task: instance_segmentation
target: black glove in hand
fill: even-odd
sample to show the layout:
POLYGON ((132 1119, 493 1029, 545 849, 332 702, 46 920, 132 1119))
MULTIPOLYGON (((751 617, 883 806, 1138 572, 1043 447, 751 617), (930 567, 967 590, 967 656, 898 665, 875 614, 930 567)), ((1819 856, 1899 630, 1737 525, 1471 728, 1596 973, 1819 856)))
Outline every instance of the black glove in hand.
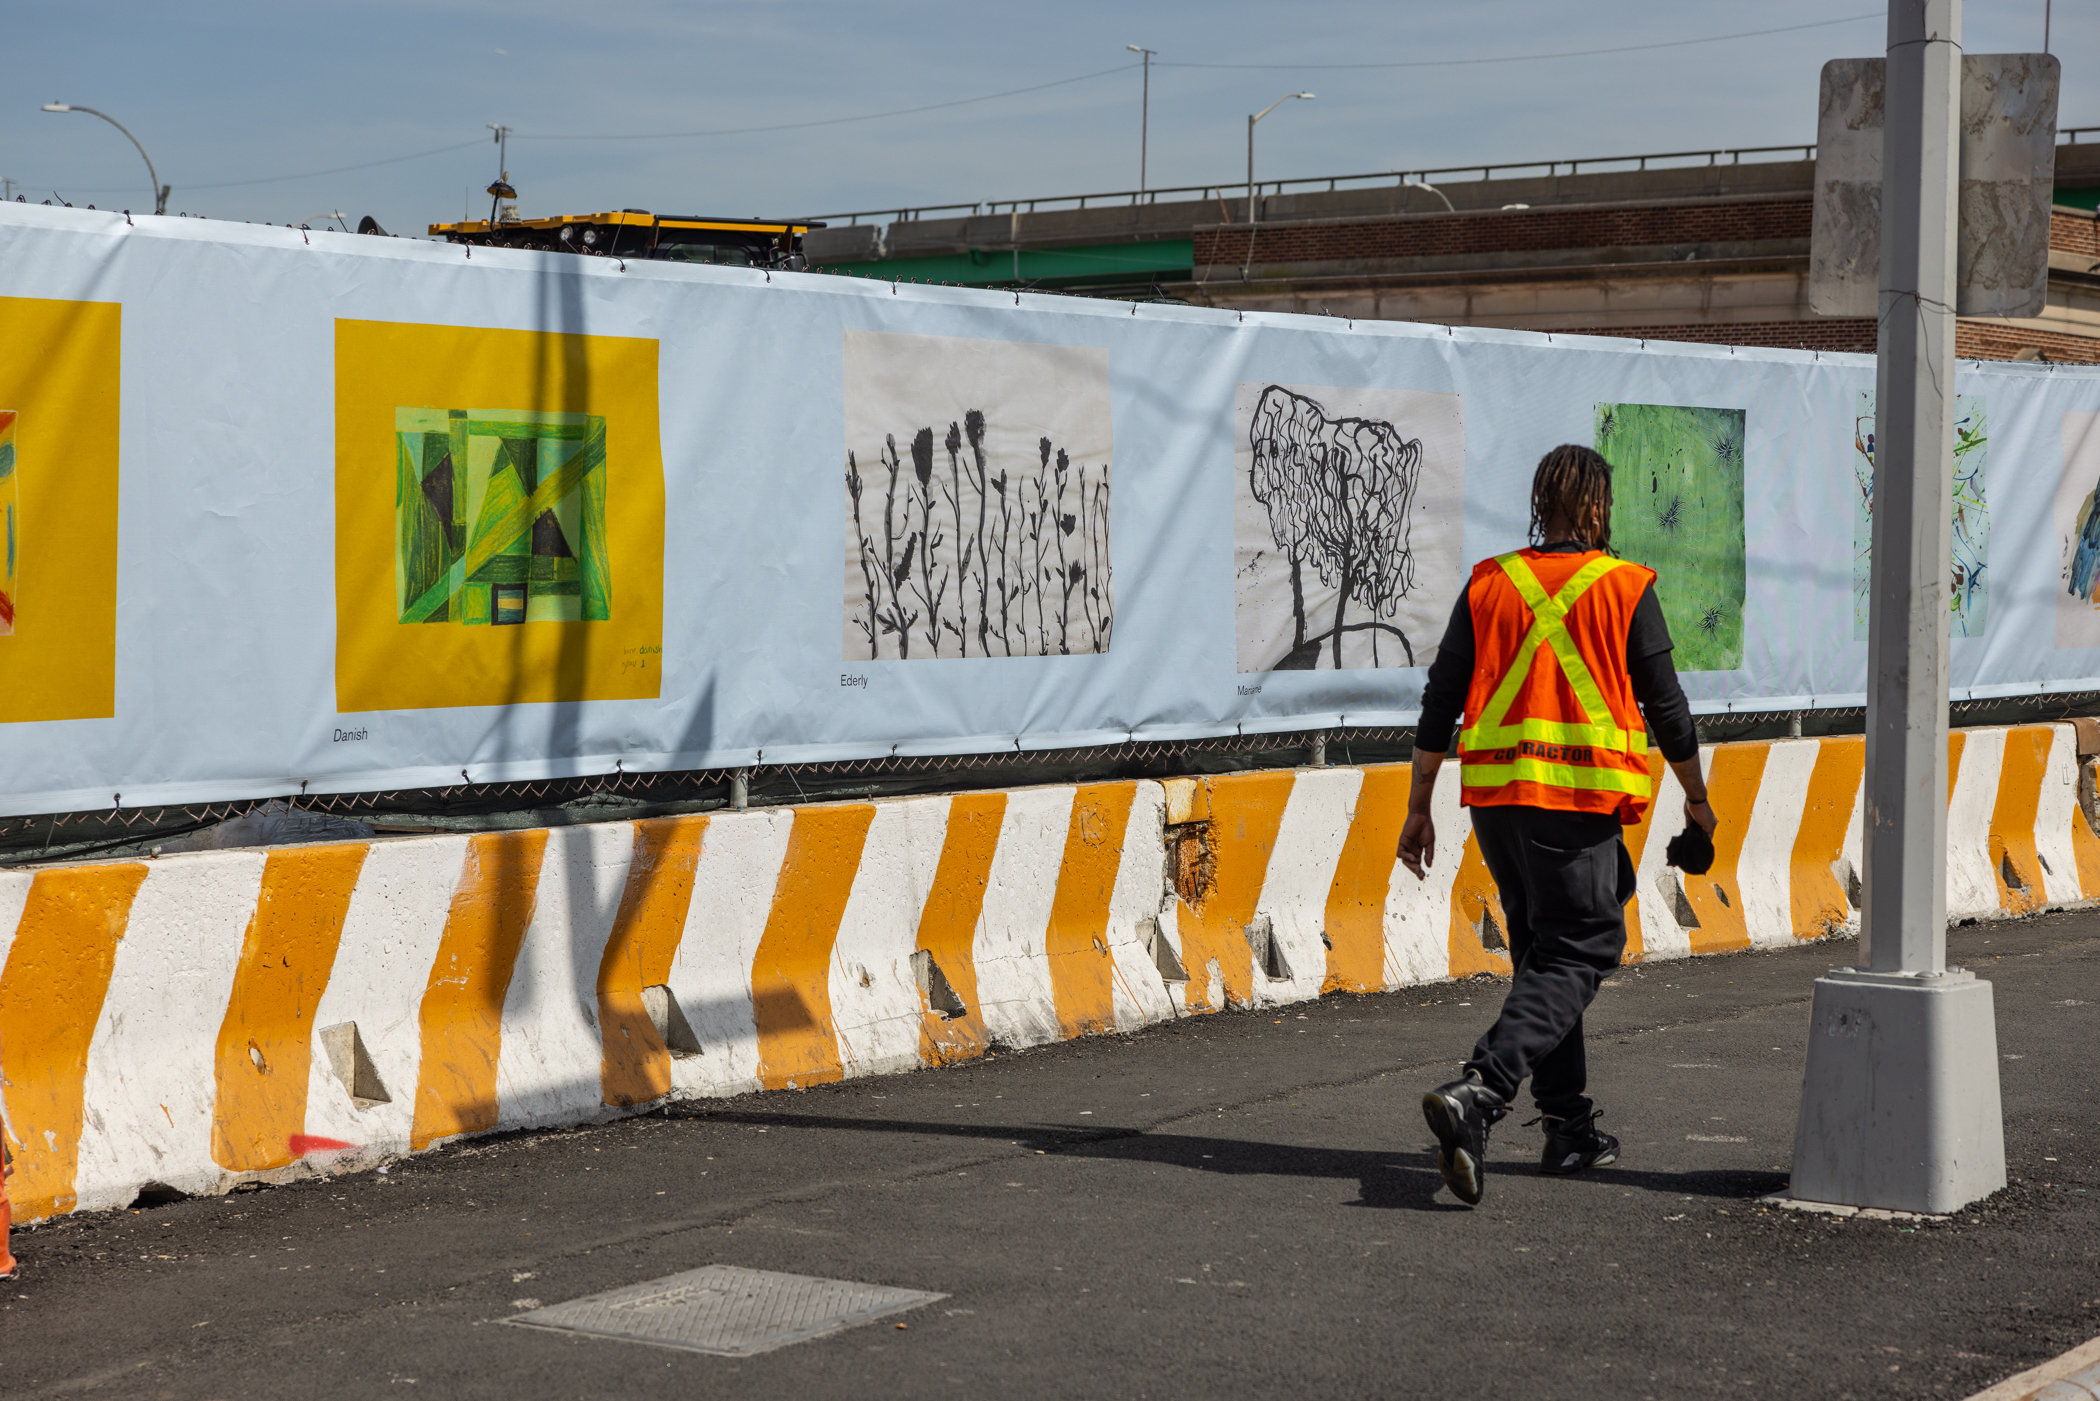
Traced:
POLYGON ((1690 874, 1703 875, 1711 869, 1715 859, 1715 849, 1710 835, 1696 823, 1688 823, 1684 830, 1667 843, 1666 858, 1668 864, 1690 874))

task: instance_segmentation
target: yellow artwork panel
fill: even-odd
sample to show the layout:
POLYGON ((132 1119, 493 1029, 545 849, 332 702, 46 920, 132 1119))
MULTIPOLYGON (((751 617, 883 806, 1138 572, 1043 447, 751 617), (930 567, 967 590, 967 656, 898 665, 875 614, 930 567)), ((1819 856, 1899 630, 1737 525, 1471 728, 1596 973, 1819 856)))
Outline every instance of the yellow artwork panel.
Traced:
POLYGON ((339 712, 658 698, 661 686, 664 494, 657 399, 658 345, 655 340, 338 319, 336 326, 336 693, 339 712))
POLYGON ((121 306, 114 303, 0 297, 0 723, 106 718, 114 716, 118 517, 121 306))

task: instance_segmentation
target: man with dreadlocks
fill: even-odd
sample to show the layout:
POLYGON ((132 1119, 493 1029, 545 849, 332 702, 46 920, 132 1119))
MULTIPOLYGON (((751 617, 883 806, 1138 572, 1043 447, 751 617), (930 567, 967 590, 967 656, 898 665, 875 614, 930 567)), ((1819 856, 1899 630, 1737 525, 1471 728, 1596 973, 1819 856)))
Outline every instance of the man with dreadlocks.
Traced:
POLYGON ((1650 734, 1684 787, 1686 819, 1712 834, 1717 819, 1708 803, 1691 716, 1671 661, 1672 642, 1653 587, 1655 572, 1610 555, 1611 467, 1591 448, 1563 444, 1544 455, 1532 483, 1531 547, 1480 562, 1455 606, 1424 688, 1408 810, 1397 857, 1420 879, 1434 856, 1431 798, 1459 718, 1460 802, 1470 808, 1481 855, 1500 892, 1515 977, 1498 1018, 1477 1043, 1461 1077, 1424 1095, 1424 1114, 1440 1143, 1439 1166, 1446 1185, 1469 1206, 1482 1199, 1486 1139, 1527 1076, 1546 1129, 1542 1171, 1563 1175, 1617 1160, 1619 1141, 1596 1128, 1597 1110, 1587 1095, 1582 1016, 1604 977, 1617 967, 1625 947, 1624 907, 1635 891, 1635 872, 1620 830, 1641 820, 1651 798, 1650 734))

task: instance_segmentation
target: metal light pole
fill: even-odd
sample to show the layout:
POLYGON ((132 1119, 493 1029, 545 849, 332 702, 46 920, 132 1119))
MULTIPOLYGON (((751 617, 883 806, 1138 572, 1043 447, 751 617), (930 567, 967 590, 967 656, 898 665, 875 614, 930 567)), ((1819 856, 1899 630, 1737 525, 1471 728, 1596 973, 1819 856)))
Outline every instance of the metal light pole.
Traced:
POLYGON ((1298 92, 1284 95, 1257 114, 1253 114, 1248 118, 1247 139, 1247 155, 1248 221, 1250 225, 1256 222, 1256 198, 1254 178, 1254 133, 1256 123, 1287 101, 1294 99, 1312 100, 1316 95, 1309 92, 1298 92))
POLYGON ((1991 984, 1945 964, 1952 438, 1962 53, 1960 0, 1890 0, 1881 181, 1881 233, 1874 501, 1872 520, 1860 967, 1836 969, 1817 983, 1790 1195, 1803 1200, 1941 1213, 1988 1195, 2006 1182, 1991 984))
POLYGON ((1446 194, 1436 187, 1418 177, 1409 183, 1412 188, 1423 190, 1435 195, 1446 205, 1447 211, 1455 213, 1455 208, 1446 194))
POLYGON ((499 175, 486 192, 492 196, 492 204, 489 222, 492 231, 497 223, 502 201, 507 198, 515 200, 516 192, 510 184, 507 166, 507 140, 510 129, 507 125, 496 123, 485 123, 494 134, 494 142, 499 147, 499 175))
POLYGON ((1141 114, 1141 160, 1140 193, 1144 193, 1147 187, 1147 156, 1149 113, 1149 68, 1151 59, 1158 52, 1135 45, 1126 45, 1126 50, 1141 53, 1143 63, 1143 80, 1141 114))
POLYGON ((144 147, 130 131, 108 114, 88 107, 55 102, 43 106, 42 111, 57 113, 78 112, 97 116, 114 126, 127 137, 138 150, 148 167, 154 204, 154 214, 164 214, 167 200, 171 187, 160 185, 152 162, 144 147))

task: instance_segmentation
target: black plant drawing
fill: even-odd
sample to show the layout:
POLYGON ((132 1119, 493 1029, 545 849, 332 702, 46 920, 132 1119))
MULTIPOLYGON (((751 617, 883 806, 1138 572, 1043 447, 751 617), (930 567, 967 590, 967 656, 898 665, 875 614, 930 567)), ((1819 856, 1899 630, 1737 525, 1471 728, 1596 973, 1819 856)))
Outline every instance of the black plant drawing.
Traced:
POLYGON ((1329 416, 1319 402, 1274 384, 1261 391, 1250 425, 1252 495, 1266 510, 1271 537, 1289 565, 1294 619, 1292 646, 1271 669, 1316 669, 1325 650, 1333 667, 1340 668, 1345 633, 1370 632, 1374 666, 1379 665, 1378 641, 1382 633, 1397 638, 1410 666, 1415 661, 1410 638, 1389 619, 1414 586, 1415 565, 1410 546, 1411 515, 1422 463, 1422 440, 1404 437, 1389 421, 1329 416), (1306 611, 1304 572, 1309 566, 1336 595, 1331 625, 1316 633, 1306 611), (1351 605, 1370 616, 1349 622, 1351 605))
POLYGON ((846 480, 862 590, 849 618, 871 658, 1057 655, 1108 652, 1113 630, 1109 468, 1076 463, 1047 437, 1039 437, 1034 464, 992 470, 984 411, 972 408, 937 441, 932 426, 917 429, 904 455, 891 434, 881 457, 887 480, 871 484, 848 451, 846 480), (881 521, 874 521, 873 490, 882 494, 881 521))

